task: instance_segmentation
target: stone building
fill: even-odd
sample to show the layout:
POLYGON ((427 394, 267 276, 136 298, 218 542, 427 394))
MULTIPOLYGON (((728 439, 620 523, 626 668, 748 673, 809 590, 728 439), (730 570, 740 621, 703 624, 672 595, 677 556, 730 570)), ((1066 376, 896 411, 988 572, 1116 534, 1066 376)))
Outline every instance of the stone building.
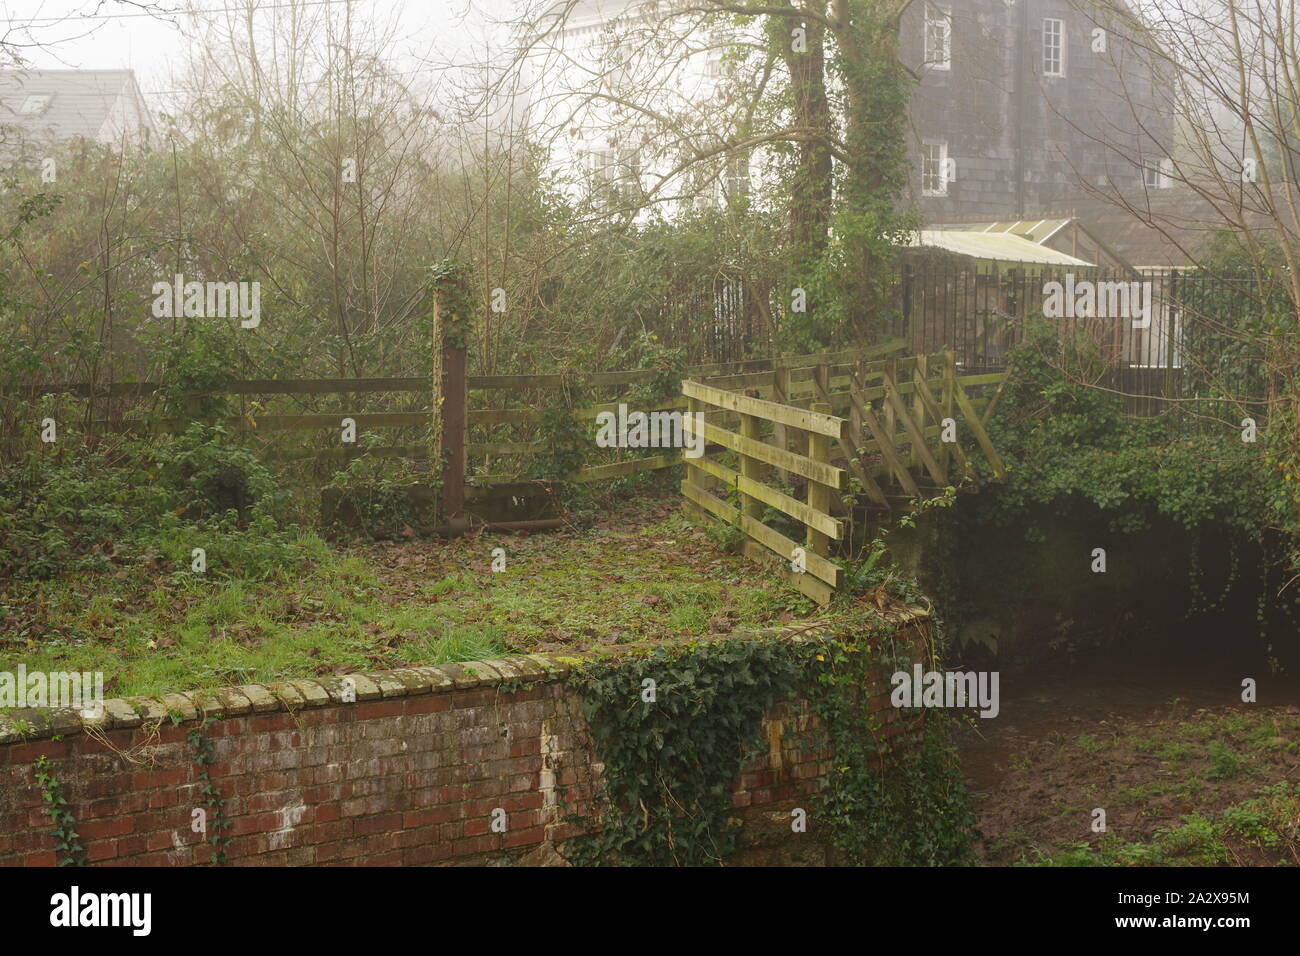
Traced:
POLYGON ((899 36, 904 59, 919 77, 911 101, 912 198, 929 223, 982 219, 1036 219, 1049 210, 1064 210, 1099 192, 1130 195, 1167 186, 1167 161, 1155 143, 1171 141, 1173 117, 1162 105, 1137 47, 1087 0, 928 0, 910 5, 899 36))

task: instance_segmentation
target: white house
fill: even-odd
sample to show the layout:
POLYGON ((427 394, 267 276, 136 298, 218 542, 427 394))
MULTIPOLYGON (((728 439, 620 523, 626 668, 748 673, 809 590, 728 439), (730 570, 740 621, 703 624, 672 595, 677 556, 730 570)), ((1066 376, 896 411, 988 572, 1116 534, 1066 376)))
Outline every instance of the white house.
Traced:
POLYGON ((155 134, 155 128, 132 70, 66 70, 0 70, 0 159, 9 162, 28 160, 38 157, 52 144, 69 142, 80 138, 120 148, 126 145, 139 145, 155 134))

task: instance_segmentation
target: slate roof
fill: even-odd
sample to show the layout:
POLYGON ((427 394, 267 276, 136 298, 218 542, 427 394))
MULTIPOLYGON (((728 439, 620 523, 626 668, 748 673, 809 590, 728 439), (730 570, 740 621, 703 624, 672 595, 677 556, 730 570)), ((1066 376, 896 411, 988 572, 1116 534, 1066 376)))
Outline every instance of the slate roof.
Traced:
POLYGON ((114 142, 123 128, 140 127, 152 130, 152 123, 143 103, 133 72, 129 70, 0 70, 0 142, 48 141, 65 142, 78 138, 114 142))

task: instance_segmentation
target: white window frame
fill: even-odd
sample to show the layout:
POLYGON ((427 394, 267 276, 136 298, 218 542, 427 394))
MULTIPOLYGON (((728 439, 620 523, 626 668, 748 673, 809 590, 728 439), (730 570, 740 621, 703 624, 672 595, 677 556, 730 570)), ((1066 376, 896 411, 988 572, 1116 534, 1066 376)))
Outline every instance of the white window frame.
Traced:
POLYGON ((951 70, 952 22, 952 12, 950 7, 941 7, 927 3, 925 7, 923 35, 923 63, 927 69, 946 71, 951 70))
POLYGON ((724 182, 725 196, 733 202, 750 196, 752 191, 752 174, 750 158, 746 153, 728 157, 724 173, 724 182))
POLYGON ((929 140, 923 140, 921 147, 921 175, 922 195, 928 197, 940 197, 948 195, 947 163, 948 159, 948 144, 946 140, 929 140), (938 148, 938 158, 932 157, 931 150, 938 148))
POLYGON ((1171 184, 1173 169, 1172 159, 1162 158, 1156 166, 1144 167, 1144 185, 1149 189, 1161 189, 1168 188, 1171 184))
POLYGON ((638 192, 641 187, 642 159, 640 149, 633 147, 608 147, 588 149, 588 166, 590 173, 589 196, 602 204, 615 199, 626 198, 628 192, 638 192))
POLYGON ((1044 18, 1042 29, 1042 50, 1041 59, 1043 76, 1064 77, 1066 73, 1066 37, 1064 20, 1053 18, 1044 18), (1054 25, 1049 31, 1049 25, 1054 25))

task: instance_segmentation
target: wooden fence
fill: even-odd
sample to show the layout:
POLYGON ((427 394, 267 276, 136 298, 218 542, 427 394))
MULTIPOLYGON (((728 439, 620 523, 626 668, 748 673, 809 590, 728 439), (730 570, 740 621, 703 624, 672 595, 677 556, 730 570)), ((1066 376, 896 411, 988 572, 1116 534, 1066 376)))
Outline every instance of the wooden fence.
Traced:
MULTIPOLYGON (((448 377, 447 371, 456 367, 444 351, 438 423, 430 403, 435 386, 430 377, 370 378, 268 379, 232 381, 215 388, 183 396, 187 401, 227 395, 240 397, 239 413, 223 417, 219 422, 245 438, 288 432, 324 432, 309 442, 316 447, 285 455, 266 449, 276 457, 314 459, 327 462, 363 453, 355 446, 341 444, 340 432, 345 418, 354 422, 358 435, 376 429, 405 431, 416 442, 367 448, 364 454, 431 463, 432 445, 425 430, 437 424, 458 423, 440 436, 444 456, 443 487, 459 476, 461 501, 452 500, 452 514, 458 514, 465 494, 474 497, 474 487, 497 486, 521 489, 530 461, 549 446, 534 435, 546 409, 560 392, 584 400, 573 408, 574 419, 585 425, 603 411, 616 411, 627 390, 655 381, 655 370, 506 375, 448 377), (318 402, 327 396, 337 409, 288 413, 272 408, 277 400, 318 402), (357 401, 365 395, 396 396, 401 410, 368 410, 357 401)), ((773 376, 803 383, 814 365, 864 360, 902 350, 902 342, 890 342, 867 348, 689 367, 687 374, 695 380, 728 384, 738 376, 773 376)), ((569 479, 581 483, 602 481, 677 465, 682 461, 681 448, 638 457, 632 449, 611 450, 613 460, 581 466, 569 479)), ((23 391, 30 396, 54 393, 70 394, 94 403, 105 399, 121 403, 160 394, 164 386, 154 383, 116 383, 99 385, 63 384, 32 386, 23 391)), ((83 425, 89 431, 145 434, 174 432, 185 429, 194 418, 123 414, 137 409, 121 408, 116 415, 89 418, 83 425)), ((686 398, 675 395, 637 408, 641 411, 680 411, 686 407, 686 398)), ((591 449, 590 440, 573 443, 591 449)))
POLYGON ((719 519, 741 529, 746 554, 760 560, 780 559, 777 569, 792 585, 822 604, 842 585, 842 568, 831 559, 837 546, 845 542, 856 501, 882 514, 971 479, 975 470, 960 438, 963 428, 986 459, 996 479, 1005 478, 1005 467, 984 430, 1008 373, 960 376, 951 352, 869 362, 861 361, 715 377, 710 383, 687 379, 681 388, 692 420, 701 413, 707 454, 687 461, 682 488, 687 512, 719 519), (998 385, 992 396, 972 399, 966 390, 998 385))

